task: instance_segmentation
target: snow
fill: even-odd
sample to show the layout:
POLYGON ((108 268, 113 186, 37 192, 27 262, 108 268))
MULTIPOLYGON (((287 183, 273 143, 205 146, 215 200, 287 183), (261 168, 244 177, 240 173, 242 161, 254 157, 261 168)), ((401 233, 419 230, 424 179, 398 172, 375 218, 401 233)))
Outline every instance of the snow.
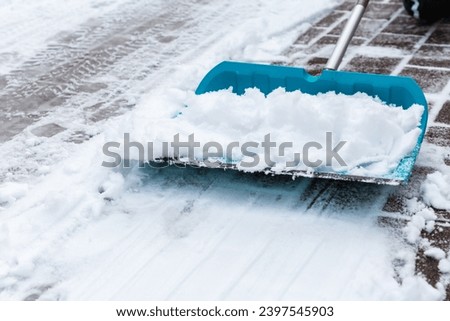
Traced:
POLYGON ((426 256, 433 258, 438 261, 443 259, 444 257, 445 259, 446 254, 442 249, 436 248, 431 248, 425 251, 425 253, 426 256))
POLYGON ((448 259, 441 259, 439 263, 438 267, 440 271, 440 272, 445 273, 450 273, 450 260, 448 259))
POLYGON ((91 18, 109 11, 119 6, 124 4, 125 0, 114 0, 105 2, 100 0, 96 1, 90 0, 68 0, 64 2, 64 5, 60 5, 60 0, 19 1, 15 1, 2 1, 0 5, 0 37, 1 41, 0 52, 0 75, 9 72, 34 55, 40 50, 44 49, 48 42, 54 40, 57 36, 61 36, 64 32, 72 30, 84 22, 91 18))
MULTIPOLYGON (((169 10, 171 16, 196 22, 173 31, 180 37, 167 47, 159 42, 156 52, 154 39, 150 37, 143 42, 150 43, 87 80, 112 86, 109 90, 77 95, 10 140, 1 144, 0 227, 0 300, 44 299, 53 300, 117 299, 132 300, 196 299, 303 300, 325 299, 382 300, 437 300, 443 298, 443 293, 415 274, 415 249, 377 223, 389 190, 376 186, 356 185, 345 188, 320 181, 273 178, 227 171, 209 171, 205 169, 153 168, 140 169, 135 162, 131 168, 109 169, 101 166, 103 145, 111 139, 120 137, 128 127, 133 137, 148 139, 145 135, 150 129, 141 125, 151 117, 168 118, 189 97, 196 99, 191 93, 208 69, 226 59, 267 61, 280 58, 280 53, 313 21, 334 5, 335 1, 302 1, 302 10, 298 10, 299 0, 286 0, 281 7, 276 1, 261 0, 241 2, 209 1, 201 10, 190 12, 169 10), (118 92, 127 92, 121 97, 128 103, 141 100, 140 106, 124 115, 98 122, 90 121, 85 109, 107 99, 115 99, 118 92), (32 129, 55 123, 66 130, 52 137, 35 137, 32 129), (80 133, 93 138, 81 144, 72 143, 73 133, 80 133), (157 70, 138 79, 132 77, 150 66, 157 70), (315 194, 303 201, 304 192, 315 188, 315 194), (165 110, 148 102, 170 103, 165 110)), ((2 24, 0 28, 7 53, 0 57, 1 72, 7 72, 50 43, 59 31, 72 35, 85 18, 98 16, 121 22, 122 11, 132 6, 130 24, 140 12, 144 15, 161 12, 159 6, 170 2, 125 1, 107 2, 90 0, 72 1, 65 7, 52 0, 42 0, 29 3, 17 1, 1 2, 1 16, 16 24, 31 16, 37 5, 41 10, 34 21, 30 18, 23 33, 2 24), (27 37, 29 30, 37 31, 27 37)), ((436 219, 432 212, 423 211, 413 226, 417 231, 436 219)), ((187 2, 189 8, 198 8, 191 2, 187 2)))
POLYGON ((426 180, 422 186, 423 192, 423 197, 425 201, 430 205, 436 208, 446 210, 450 210, 450 175, 439 172, 435 172, 428 175, 426 180))
POLYGON ((338 213, 322 215, 317 208, 305 212, 304 205, 294 206, 301 184, 280 182, 264 189, 257 181, 242 180, 237 174, 224 172, 199 174, 196 170, 169 168, 162 170, 111 171, 100 167, 98 160, 100 138, 78 147, 70 163, 58 165, 42 182, 31 188, 27 196, 9 208, 7 242, 10 254, 2 253, 1 261, 8 272, 1 298, 19 298, 23 293, 31 295, 39 287, 48 287, 41 299, 148 299, 332 299, 439 299, 441 294, 420 279, 410 274, 400 286, 394 277, 390 248, 402 245, 377 226, 373 209, 362 212, 349 208, 338 213), (68 191, 59 182, 78 187, 68 191), (282 196, 282 201, 275 201, 278 192, 282 196), (39 221, 30 221, 28 217, 39 217, 39 221))
MULTIPOLYGON (((283 153, 271 150, 270 160, 274 162, 272 169, 275 173, 287 170, 312 170, 334 172, 345 172, 351 175, 372 176, 382 176, 388 174, 397 167, 399 161, 413 150, 421 131, 418 127, 423 111, 423 106, 415 105, 408 109, 394 108, 363 93, 359 93, 349 96, 332 92, 316 95, 305 94, 299 91, 287 92, 281 87, 266 96, 257 89, 247 89, 244 95, 239 96, 228 90, 196 95, 191 91, 181 91, 167 90, 153 95, 140 103, 136 111, 123 122, 124 133, 131 133, 131 140, 147 147, 149 142, 153 143, 151 150, 152 160, 165 157, 174 157, 174 150, 170 147, 167 154, 163 150, 163 143, 173 143, 175 135, 179 134, 179 141, 187 143, 189 135, 194 135, 194 140, 200 144, 195 150, 195 159, 201 162, 210 161, 231 162, 244 171, 261 171, 268 167, 266 159, 268 154, 261 145, 268 133, 275 149, 285 142, 293 144, 283 153), (223 150, 220 156, 209 159, 205 154, 206 150, 205 145, 212 142, 219 143, 223 150), (328 152, 341 142, 346 142, 338 152, 345 164, 342 164, 334 158, 332 163, 327 160, 328 152), (250 157, 243 154, 243 145, 249 142, 255 143, 250 150, 255 155, 250 157), (234 149, 232 154, 226 156, 228 146, 233 142, 239 142, 239 147, 234 149), (305 155, 303 147, 312 142, 321 146, 309 149, 309 155, 305 155), (302 161, 297 165, 289 165, 295 158, 295 153, 301 153, 302 161), (327 133, 331 133, 333 142, 327 143, 327 133), (320 162, 320 166, 314 168, 311 162, 320 162), (155 109, 162 112, 151 112, 155 109)), ((188 158, 188 152, 186 147, 180 151, 179 158, 188 158)), ((131 159, 143 161, 135 149, 131 159)), ((147 149, 144 155, 150 155, 147 149)), ((118 136, 115 141, 120 141, 118 136)))
POLYGON ((0 185, 0 204, 5 203, 12 203, 16 201, 18 199, 22 197, 27 193, 28 189, 28 185, 26 184, 10 182, 7 182, 0 185))
POLYGON ((434 223, 437 217, 433 210, 425 207, 417 211, 408 223, 404 230, 407 241, 412 244, 415 244, 421 240, 420 236, 422 231, 422 230, 426 229, 431 230, 431 227, 434 227, 434 223))

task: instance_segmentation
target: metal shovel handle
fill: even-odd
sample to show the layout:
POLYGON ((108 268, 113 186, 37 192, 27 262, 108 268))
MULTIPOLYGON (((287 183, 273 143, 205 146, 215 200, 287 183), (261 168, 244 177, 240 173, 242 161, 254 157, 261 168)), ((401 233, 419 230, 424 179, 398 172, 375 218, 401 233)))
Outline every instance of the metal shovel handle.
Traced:
POLYGON ((354 35, 361 20, 368 5, 369 0, 358 0, 355 6, 352 11, 350 16, 341 34, 333 52, 327 63, 325 69, 333 70, 337 70, 354 35))

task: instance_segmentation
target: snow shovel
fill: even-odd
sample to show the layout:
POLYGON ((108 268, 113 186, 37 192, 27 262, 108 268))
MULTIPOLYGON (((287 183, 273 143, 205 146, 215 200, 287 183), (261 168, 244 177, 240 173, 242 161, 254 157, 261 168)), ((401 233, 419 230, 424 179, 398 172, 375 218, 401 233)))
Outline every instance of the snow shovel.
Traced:
MULTIPOLYGON (((357 181, 393 185, 399 185, 408 181, 421 146, 426 128, 428 115, 428 108, 426 99, 420 87, 413 78, 396 76, 337 71, 345 53, 367 7, 369 0, 359 0, 352 11, 347 23, 323 72, 318 76, 311 76, 304 68, 225 61, 219 64, 206 75, 197 88, 196 94, 225 89, 232 87, 233 92, 240 95, 248 88, 257 88, 266 95, 277 88, 282 87, 287 91, 301 90, 302 92, 315 95, 332 91, 349 95, 363 92, 373 97, 377 97, 387 104, 393 107, 407 109, 416 104, 424 106, 425 110, 419 127, 422 131, 412 152, 404 157, 399 163, 396 169, 386 175, 375 177, 356 176, 344 173, 335 173, 315 171, 313 172, 301 171, 285 173, 296 176, 313 177, 351 181, 357 181)), ((230 164, 222 164, 226 168, 234 167, 230 164)))

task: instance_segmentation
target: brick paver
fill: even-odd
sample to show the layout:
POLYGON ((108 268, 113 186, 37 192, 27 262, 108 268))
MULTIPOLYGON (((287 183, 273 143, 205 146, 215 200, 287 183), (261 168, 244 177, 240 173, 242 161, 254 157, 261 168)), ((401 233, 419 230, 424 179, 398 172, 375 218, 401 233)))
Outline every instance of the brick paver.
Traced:
MULTIPOLYGON (((436 118, 430 120, 425 142, 439 146, 450 147, 450 20, 445 20, 431 26, 420 25, 404 11, 401 0, 372 0, 340 69, 362 72, 410 76, 416 80, 425 92, 436 118), (449 100, 438 98, 447 96, 449 100)), ((304 67, 312 74, 320 74, 353 6, 355 1, 346 1, 314 25, 295 42, 288 52, 297 56, 291 63, 304 67)), ((437 170, 433 168, 416 166, 410 183, 397 189, 388 199, 383 210, 387 213, 400 213, 402 217, 410 217, 415 213, 409 213, 406 204, 408 199, 416 198, 420 199, 420 188, 427 175, 437 170)), ((445 222, 431 233, 424 232, 423 237, 428 239, 435 246, 449 251, 450 229, 446 220, 450 220, 450 213, 436 209, 439 219, 445 222)), ((421 249, 419 249, 416 264, 417 273, 424 275, 430 284, 435 285, 439 280, 440 276, 436 260, 426 257, 421 249)), ((380 226, 404 226, 409 219, 386 216, 379 219, 380 226)), ((444 162, 450 167, 450 155, 444 162)), ((447 292, 447 300, 450 300, 450 288, 447 292)))

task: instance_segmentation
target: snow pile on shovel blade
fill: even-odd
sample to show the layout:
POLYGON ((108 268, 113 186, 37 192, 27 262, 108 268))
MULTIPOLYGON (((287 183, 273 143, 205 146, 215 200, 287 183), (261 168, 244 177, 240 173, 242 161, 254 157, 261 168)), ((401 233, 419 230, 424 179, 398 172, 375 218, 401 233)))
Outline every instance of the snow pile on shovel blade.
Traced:
MULTIPOLYGON (((197 161, 212 167, 220 163, 234 164, 238 168, 247 172, 270 170, 274 173, 299 170, 341 173, 364 176, 380 176, 388 174, 396 168, 402 158, 412 152, 421 133, 418 127, 424 110, 424 106, 414 105, 407 109, 387 105, 380 100, 361 93, 349 96, 332 92, 315 95, 306 94, 299 91, 287 92, 280 88, 266 96, 257 89, 247 89, 244 95, 237 95, 228 90, 196 95, 192 91, 166 90, 152 95, 141 103, 136 113, 124 124, 125 132, 130 134, 130 141, 140 143, 145 147, 144 161, 166 157, 179 159, 186 162, 197 161), (191 151, 187 146, 190 138, 192 143, 191 151), (178 140, 182 148, 174 149, 178 140)), ((142 159, 143 155, 137 153, 137 149, 130 148, 129 159, 142 159)))

